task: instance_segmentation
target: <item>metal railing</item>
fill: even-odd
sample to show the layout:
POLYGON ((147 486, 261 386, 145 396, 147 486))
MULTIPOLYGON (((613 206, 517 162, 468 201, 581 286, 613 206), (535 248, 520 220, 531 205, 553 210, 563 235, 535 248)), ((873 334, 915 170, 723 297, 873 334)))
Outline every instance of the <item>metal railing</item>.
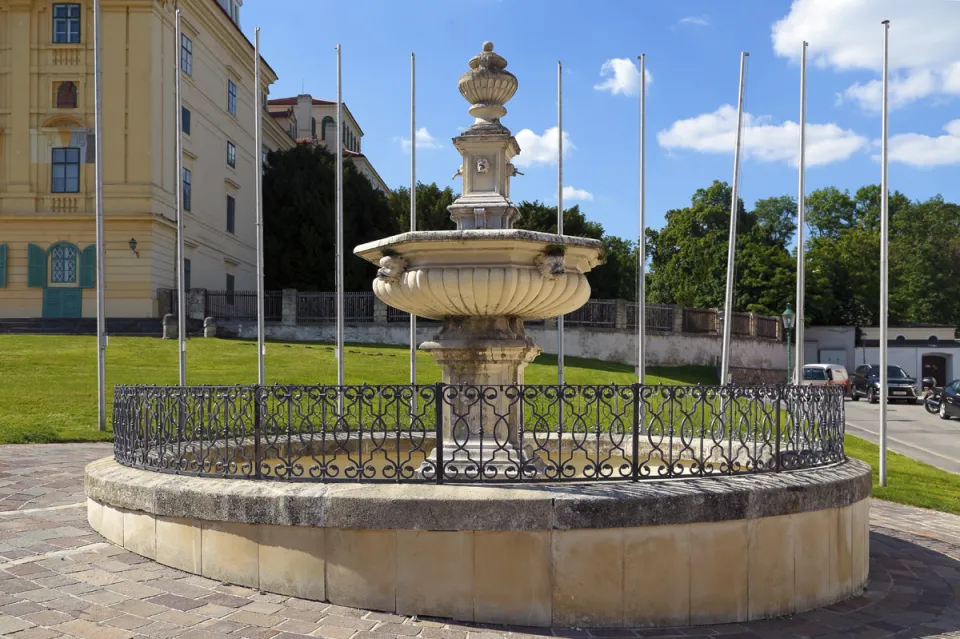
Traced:
MULTIPOLYGON (((304 322, 323 323, 336 321, 336 294, 327 292, 297 292, 297 322, 304 322)), ((374 322, 374 294, 369 292, 345 292, 344 297, 344 322, 374 322)))
POLYGON ((699 309, 683 308, 683 331, 693 333, 714 333, 718 332, 718 323, 716 311, 708 309, 699 309))
POLYGON ((232 478, 293 481, 448 482, 483 481, 502 482, 638 480, 779 472, 827 465, 844 460, 844 390, 838 386, 703 387, 620 385, 508 386, 454 386, 440 383, 429 385, 170 387, 116 386, 114 398, 113 425, 116 460, 127 466, 176 474, 232 478))
MULTIPOLYGON (((219 320, 248 320, 255 321, 257 317, 257 291, 211 291, 206 291, 204 317, 213 317, 219 320)), ((264 307, 265 321, 280 321, 282 317, 282 294, 278 291, 264 291, 264 307)))
POLYGON ((564 316, 565 324, 569 326, 589 326, 601 328, 616 328, 616 300, 591 299, 582 307, 564 316))
MULTIPOLYGON (((675 307, 667 305, 657 305, 647 304, 645 310, 645 321, 646 329, 655 331, 666 332, 672 332, 674 329, 675 307)), ((627 307, 627 326, 631 329, 636 329, 638 324, 638 309, 639 305, 635 302, 630 302, 627 307)))

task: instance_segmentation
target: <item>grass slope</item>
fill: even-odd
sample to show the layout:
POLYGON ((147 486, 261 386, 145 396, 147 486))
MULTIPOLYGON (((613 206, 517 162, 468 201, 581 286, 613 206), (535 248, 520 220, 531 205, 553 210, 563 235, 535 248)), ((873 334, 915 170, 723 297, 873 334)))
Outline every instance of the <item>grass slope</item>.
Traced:
MULTIPOLYGON (((110 433, 100 433, 96 426, 96 339, 85 336, 0 335, 0 443, 57 442, 110 440, 110 433)), ((112 401, 112 387, 116 384, 147 384, 170 385, 178 383, 177 342, 168 340, 118 337, 109 339, 106 366, 109 411, 112 401)), ((255 342, 206 339, 189 340, 187 348, 188 380, 190 384, 255 384, 257 361, 255 342)), ((329 344, 268 343, 266 358, 267 383, 312 384, 333 384, 336 380, 334 349, 329 344)), ((346 352, 345 372, 347 384, 402 384, 408 381, 408 349, 404 347, 348 345, 346 352)), ((566 382, 573 384, 634 383, 634 368, 615 363, 568 357, 566 361, 566 382)), ((678 384, 717 383, 710 367, 651 368, 647 374, 651 383, 678 384)), ((527 384, 551 384, 556 382, 556 356, 542 355, 526 371, 527 384)), ((418 383, 440 382, 440 368, 428 354, 418 354, 418 383)))

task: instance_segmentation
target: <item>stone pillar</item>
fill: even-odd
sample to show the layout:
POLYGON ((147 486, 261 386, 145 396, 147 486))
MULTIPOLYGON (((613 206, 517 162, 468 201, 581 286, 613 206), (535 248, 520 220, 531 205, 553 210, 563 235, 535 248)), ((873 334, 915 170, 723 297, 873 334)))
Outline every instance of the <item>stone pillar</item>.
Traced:
POLYGON ((298 291, 295 289, 282 289, 282 315, 281 324, 284 326, 297 326, 298 291))
POLYGON ((204 319, 203 326, 203 334, 205 338, 215 338, 217 335, 217 326, 216 319, 212 317, 208 317, 204 319))
POLYGON ((684 306, 676 305, 672 308, 674 309, 673 320, 673 332, 679 334, 683 333, 684 327, 684 306))
POLYGON ((388 305, 378 298, 375 295, 373 305, 373 320, 375 324, 386 324, 388 321, 388 305))
POLYGON ((628 329, 628 304, 627 300, 619 299, 615 299, 615 328, 624 330, 628 329))
POLYGON ((189 319, 204 320, 206 313, 206 303, 207 289, 194 288, 189 290, 188 295, 188 303, 187 316, 189 319))
MULTIPOLYGON (((443 327, 433 339, 422 344, 419 348, 430 353, 441 367, 443 383, 454 387, 446 387, 442 400, 443 428, 443 461, 447 476, 477 477, 482 463, 486 476, 499 477, 519 473, 521 461, 525 466, 539 463, 530 451, 520 451, 518 430, 523 401, 500 388, 486 395, 481 387, 522 384, 524 380, 524 369, 540 352, 540 348, 524 332, 522 321, 515 318, 491 317, 447 318, 443 327)), ((436 462, 435 449, 427 459, 436 462)))
POLYGON ((749 312, 749 336, 753 338, 757 338, 757 315, 753 312, 749 312))
POLYGON ((164 315, 162 322, 162 339, 178 339, 178 320, 177 316, 171 313, 164 315))

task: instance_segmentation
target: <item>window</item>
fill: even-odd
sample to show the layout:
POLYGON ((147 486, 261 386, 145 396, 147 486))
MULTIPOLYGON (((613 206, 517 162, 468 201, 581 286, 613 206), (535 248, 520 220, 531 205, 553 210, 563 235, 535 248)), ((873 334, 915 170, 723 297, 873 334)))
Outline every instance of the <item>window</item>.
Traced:
POLYGON ((227 144, 227 161, 228 165, 235 168, 236 166, 236 148, 233 143, 228 141, 227 144))
POLYGON ((79 193, 80 148, 54 148, 52 152, 52 193, 79 193))
POLYGON ((264 175, 267 164, 267 153, 266 151, 262 151, 261 157, 262 167, 262 175, 263 173, 264 175))
POLYGON ((236 85, 232 80, 228 80, 228 110, 231 115, 236 116, 237 100, 237 89, 236 85))
POLYGON ((192 40, 185 35, 181 34, 181 70, 189 76, 192 76, 192 40))
POLYGON ((53 43, 80 43, 80 22, 81 4, 76 4, 57 3, 53 5, 53 43))
POLYGON ((58 245, 53 248, 51 252, 51 283, 76 283, 77 279, 77 251, 73 246, 65 245, 58 245))
POLYGON ((803 379, 807 381, 822 381, 828 379, 824 369, 816 367, 803 367, 803 379))
POLYGON ((235 233, 235 198, 229 195, 227 196, 226 219, 226 230, 230 233, 235 233))
POLYGON ((230 16, 235 24, 240 25, 240 6, 237 0, 231 0, 230 5, 230 16))
POLYGON ((230 305, 234 304, 235 279, 234 275, 228 274, 226 276, 226 303, 230 305))
POLYGON ((191 288, 191 263, 190 259, 184 258, 184 280, 185 290, 189 291, 191 288))
POLYGON ((311 118, 311 124, 312 138, 315 140, 317 136, 317 123, 315 118, 311 118))
POLYGON ((183 208, 186 212, 191 210, 191 187, 192 175, 190 170, 185 168, 183 171, 183 208))
POLYGON ((73 109, 77 108, 78 97, 77 86, 74 82, 63 82, 58 85, 56 96, 56 108, 61 109, 73 109))
POLYGON ((185 135, 190 135, 191 131, 191 114, 190 110, 185 107, 182 107, 182 130, 185 135))

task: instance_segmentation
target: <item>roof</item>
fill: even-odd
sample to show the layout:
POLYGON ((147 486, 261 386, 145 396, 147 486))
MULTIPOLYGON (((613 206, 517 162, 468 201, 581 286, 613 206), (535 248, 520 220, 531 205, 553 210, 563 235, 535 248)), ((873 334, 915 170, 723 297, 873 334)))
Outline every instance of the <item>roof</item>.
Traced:
MULTIPOLYGON (((924 339, 920 340, 915 339, 911 340, 900 340, 890 339, 888 342, 888 348, 917 348, 934 349, 938 350, 943 349, 947 349, 960 348, 960 341, 943 339, 933 341, 924 339)), ((867 347, 879 347, 881 341, 868 339, 862 341, 862 346, 867 347)))
POLYGON ((268 111, 268 114, 272 117, 276 118, 289 117, 293 115, 293 109, 288 109, 283 111, 268 111))
MULTIPOLYGON (((214 5, 226 16, 228 20, 245 41, 247 42, 251 49, 251 52, 255 52, 255 46, 246 36, 238 24, 233 19, 225 8, 216 0, 211 0, 214 5)), ((275 77, 278 75, 261 55, 260 58, 261 62, 272 72, 275 77)))
MULTIPOLYGON (((288 97, 286 98, 268 99, 268 105, 287 106, 292 106, 298 104, 298 97, 288 97)), ((337 102, 313 98, 312 103, 315 105, 335 105, 337 102)))

